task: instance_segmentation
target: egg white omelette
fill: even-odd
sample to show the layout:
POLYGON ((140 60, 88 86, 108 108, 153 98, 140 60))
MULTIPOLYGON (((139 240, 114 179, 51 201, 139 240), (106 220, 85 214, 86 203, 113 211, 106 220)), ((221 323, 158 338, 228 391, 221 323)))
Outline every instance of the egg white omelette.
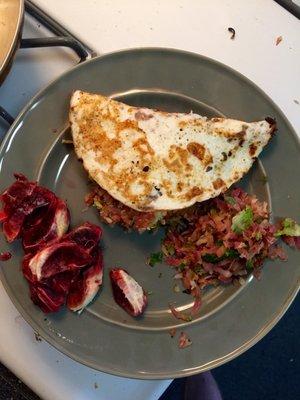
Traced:
POLYGON ((101 95, 87 93, 77 90, 72 95, 69 115, 75 151, 79 159, 83 160, 83 166, 95 182, 113 197, 132 209, 139 211, 174 210, 184 208, 216 196, 223 192, 240 179, 249 170, 253 163, 270 139, 275 129, 275 122, 270 118, 257 122, 250 123, 226 118, 216 118, 208 119, 197 114, 171 113, 130 106, 101 95))

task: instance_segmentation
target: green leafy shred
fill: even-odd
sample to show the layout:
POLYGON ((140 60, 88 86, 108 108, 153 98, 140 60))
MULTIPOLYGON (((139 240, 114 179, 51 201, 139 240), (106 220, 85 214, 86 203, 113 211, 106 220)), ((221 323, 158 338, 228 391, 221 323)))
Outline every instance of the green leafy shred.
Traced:
POLYGON ((102 207, 102 205, 100 201, 96 199, 94 199, 93 204, 96 208, 101 209, 102 207))
POLYGON ((206 261, 204 262, 213 263, 217 263, 219 261, 219 257, 216 256, 218 255, 212 254, 206 253, 208 254, 203 254, 202 256, 202 260, 206 261))
POLYGON ((163 254, 160 250, 160 252, 154 253, 151 254, 148 260, 148 264, 152 267, 157 263, 161 263, 163 259, 163 254))
POLYGON ((178 268, 182 273, 184 271, 185 267, 185 263, 181 263, 178 267, 178 268))
POLYGON ((151 223, 151 225, 146 229, 150 230, 156 228, 159 224, 162 219, 163 219, 164 215, 162 212, 156 212, 153 220, 151 223))
POLYGON ((238 251, 235 249, 227 249, 222 257, 222 259, 229 259, 227 258, 232 259, 238 257, 239 255, 238 251))
POLYGON ((202 272, 205 272, 203 268, 202 269, 201 265, 196 265, 193 269, 193 270, 196 274, 200 274, 200 275, 204 273, 202 272))
POLYGON ((251 271, 254 267, 253 261, 254 260, 250 259, 246 261, 246 269, 249 271, 251 271))
POLYGON ((161 248, 164 255, 166 256, 170 256, 174 255, 175 251, 174 247, 171 245, 167 245, 162 242, 161 248))
POLYGON ((277 237, 284 235, 291 236, 300 236, 300 225, 296 223, 293 219, 289 218, 285 218, 281 223, 282 229, 276 232, 275 235, 277 237))
POLYGON ((262 233, 258 232, 255 234, 255 239, 258 241, 262 239, 262 233))
POLYGON ((207 254, 202 255, 202 260, 206 262, 212 263, 214 264, 224 260, 225 259, 232 259, 238 257, 239 255, 238 251, 234 249, 226 249, 226 250, 222 256, 218 257, 217 255, 213 254, 205 253, 207 254))
POLYGON ((241 211, 232 218, 232 224, 231 228, 235 233, 240 234, 245 230, 249 228, 253 221, 253 212, 251 207, 247 206, 244 210, 241 211))
POLYGON ((231 196, 227 195, 224 195, 224 198, 226 202, 227 203, 231 205, 235 205, 236 204, 236 200, 231 196))

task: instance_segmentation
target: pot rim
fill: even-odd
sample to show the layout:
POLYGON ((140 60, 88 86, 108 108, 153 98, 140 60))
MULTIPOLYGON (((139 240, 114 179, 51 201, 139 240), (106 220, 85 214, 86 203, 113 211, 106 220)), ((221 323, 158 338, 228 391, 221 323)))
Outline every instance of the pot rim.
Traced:
POLYGON ((4 79, 8 72, 14 55, 18 47, 20 39, 21 32, 23 24, 24 10, 24 0, 0 0, 0 8, 1 12, 0 25, 0 36, 5 39, 0 49, 0 82, 4 79))

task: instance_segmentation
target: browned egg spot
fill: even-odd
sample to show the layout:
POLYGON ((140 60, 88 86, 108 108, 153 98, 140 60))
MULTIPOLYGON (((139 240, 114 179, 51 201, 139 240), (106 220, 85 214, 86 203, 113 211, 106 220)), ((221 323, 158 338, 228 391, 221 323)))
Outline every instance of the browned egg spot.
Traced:
POLYGON ((142 111, 138 111, 135 113, 135 117, 139 122, 139 120, 143 121, 148 120, 154 117, 153 116, 152 114, 146 114, 146 113, 142 111))
POLYGON ((220 178, 216 179, 213 183, 213 186, 215 190, 217 190, 223 187, 224 185, 225 187, 225 185, 224 181, 220 178))
POLYGON ((227 137, 227 141, 230 142, 234 140, 244 140, 244 139, 246 135, 246 130, 244 130, 244 129, 238 132, 232 133, 234 132, 227 131, 220 129, 215 129, 215 133, 216 132, 220 134, 220 136, 224 136, 226 139, 227 137))
POLYGON ((233 178, 236 182, 240 177, 240 176, 238 172, 236 170, 233 175, 233 178))
POLYGON ((203 193, 203 189, 199 188, 201 187, 194 187, 190 189, 190 190, 180 197, 181 198, 188 201, 194 198, 199 196, 203 193))
POLYGON ((187 149, 188 151, 200 160, 202 161, 204 157, 205 153, 205 148, 204 146, 200 144, 195 142, 192 142, 188 144, 187 149))
POLYGON ((188 144, 187 149, 190 153, 196 157, 206 166, 212 162, 212 157, 208 149, 205 148, 202 144, 194 142, 192 142, 188 144))
POLYGON ((177 185, 177 189, 180 193, 183 189, 183 183, 182 182, 178 182, 177 185))
POLYGON ((252 158, 255 154, 257 149, 257 147, 253 142, 249 147, 249 153, 252 158))
POLYGON ((184 170, 189 172, 192 168, 190 164, 188 162, 188 152, 187 150, 175 145, 171 145, 169 151, 168 158, 163 158, 163 162, 167 169, 173 172, 178 176, 183 174, 184 170))

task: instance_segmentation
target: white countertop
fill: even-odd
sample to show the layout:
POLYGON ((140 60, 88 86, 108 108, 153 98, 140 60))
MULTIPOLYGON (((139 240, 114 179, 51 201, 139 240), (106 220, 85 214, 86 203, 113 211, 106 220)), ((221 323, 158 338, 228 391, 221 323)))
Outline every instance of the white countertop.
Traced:
MULTIPOLYGON (((298 20, 272 0, 180 0, 148 0, 144 2, 137 0, 34 0, 40 6, 100 54, 126 48, 149 46, 172 47, 196 52, 216 59, 232 67, 245 75, 261 87, 282 109, 299 134, 300 130, 300 105, 294 101, 300 102, 300 25, 298 20), (227 27, 234 27, 236 31, 236 38, 231 40, 227 27), (282 36, 282 42, 276 47, 275 42, 278 36, 282 36)), ((140 381, 118 378, 92 370, 79 364, 64 356, 46 343, 36 341, 32 330, 17 312, 0 283, 0 359, 42 398, 46 400, 81 400, 85 399, 112 400, 152 400, 157 399, 171 381, 140 381)), ((1 88, 0 97, 0 105, 6 105, 9 111, 17 112, 26 99, 31 97, 40 87, 73 64, 68 60, 58 61, 52 50, 29 50, 47 69, 48 77, 46 81, 35 63, 31 64, 29 53, 20 52, 12 72, 1 88), (24 79, 24 66, 35 80, 29 83, 24 79), (21 89, 23 99, 15 98, 21 89)))
POLYGON ((293 100, 300 100, 300 21, 273 0, 119 0, 33 0, 58 21, 93 48, 100 54, 133 47, 153 46, 177 48, 195 52, 213 58, 226 64, 242 73, 263 89, 281 108, 298 132, 300 131, 300 105, 293 100), (236 38, 232 41, 227 27, 233 27, 236 31, 236 38), (284 39, 277 47, 274 43, 279 36, 284 39))
POLYGON ((13 372, 38 394, 43 400, 156 400, 168 386, 171 381, 143 381, 116 377, 93 370, 78 363, 65 356, 44 341, 37 341, 32 329, 18 313, 5 292, 0 281, 0 360, 13 372))
MULTIPOLYGON (((155 381, 145 381, 121 378, 99 372, 78 363, 65 356, 44 341, 38 342, 31 327, 26 323, 13 305, 0 282, 0 361, 4 364, 44 400, 157 400, 171 382, 169 380, 155 381)), ((18 51, 11 71, 0 90, 0 105, 1 103, 14 117, 35 93, 69 68, 76 64, 77 58, 71 51, 67 50, 49 48, 47 49, 28 49, 18 51)), ((30 18, 26 17, 24 27, 24 37, 41 37, 50 35, 46 30, 30 18)), ((4 134, 8 126, 0 120, 0 135, 4 134)))

